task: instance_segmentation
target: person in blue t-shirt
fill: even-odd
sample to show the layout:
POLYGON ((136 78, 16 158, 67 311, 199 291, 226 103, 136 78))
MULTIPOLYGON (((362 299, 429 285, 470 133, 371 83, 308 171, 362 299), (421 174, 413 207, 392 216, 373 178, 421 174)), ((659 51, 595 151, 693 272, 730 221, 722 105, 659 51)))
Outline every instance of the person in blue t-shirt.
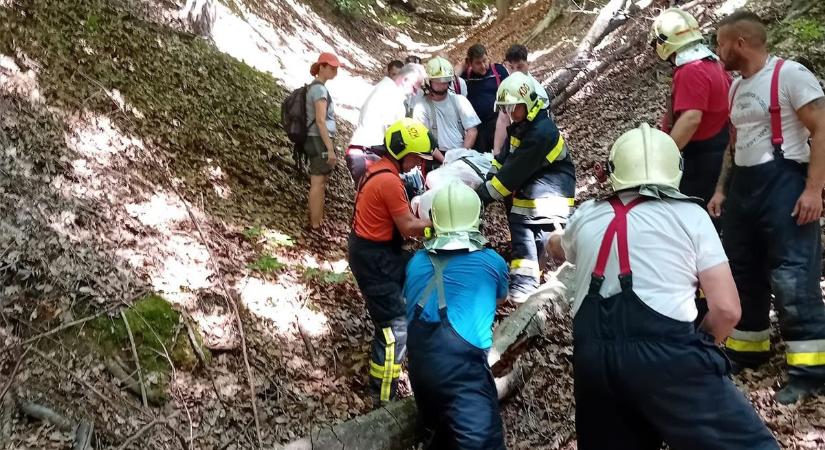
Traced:
POLYGON ((467 54, 461 76, 465 81, 467 86, 467 97, 482 123, 477 127, 478 131, 474 149, 481 152, 492 152, 497 155, 504 145, 507 136, 506 127, 510 124, 508 116, 498 111, 495 107, 496 96, 498 88, 502 81, 508 77, 509 73, 503 65, 489 62, 486 48, 481 44, 475 44, 468 49, 467 54))
POLYGON ((435 235, 425 243, 425 249, 418 251, 407 265, 404 297, 407 304, 409 373, 419 415, 419 423, 425 431, 425 449, 459 448, 464 449, 505 449, 504 440, 495 383, 487 361, 487 353, 492 344, 492 327, 497 304, 504 301, 508 293, 508 265, 493 249, 485 248, 486 240, 479 231, 481 200, 471 188, 461 183, 452 183, 440 189, 435 195, 431 212, 435 235))

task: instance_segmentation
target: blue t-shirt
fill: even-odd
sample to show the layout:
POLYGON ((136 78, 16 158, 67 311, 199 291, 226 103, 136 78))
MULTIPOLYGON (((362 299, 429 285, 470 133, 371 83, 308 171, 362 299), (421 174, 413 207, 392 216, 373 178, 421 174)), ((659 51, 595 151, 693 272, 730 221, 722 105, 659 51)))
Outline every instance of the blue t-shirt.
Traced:
MULTIPOLYGON (((508 267, 503 258, 490 248, 478 251, 466 253, 457 253, 450 257, 449 262, 444 271, 444 286, 446 298, 448 320, 458 334, 472 345, 485 350, 491 347, 493 334, 492 329, 497 299, 506 297, 508 290, 508 267)), ((407 265, 404 292, 406 303, 408 320, 412 321, 416 305, 434 275, 434 270, 426 250, 418 250, 407 265)), ((437 289, 433 290, 420 318, 427 322, 439 322, 437 289)))
POLYGON ((498 86, 495 75, 492 69, 493 65, 498 73, 501 82, 509 75, 507 70, 502 64, 493 64, 488 68, 486 73, 482 77, 476 74, 467 69, 460 76, 465 79, 467 86, 467 91, 466 96, 472 105, 478 116, 483 123, 496 118, 498 114, 495 110, 495 103, 498 86))

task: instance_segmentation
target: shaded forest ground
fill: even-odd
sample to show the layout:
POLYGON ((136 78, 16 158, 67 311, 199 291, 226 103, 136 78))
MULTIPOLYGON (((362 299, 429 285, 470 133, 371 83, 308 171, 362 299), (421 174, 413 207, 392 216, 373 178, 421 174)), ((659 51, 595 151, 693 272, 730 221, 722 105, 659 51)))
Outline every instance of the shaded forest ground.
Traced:
MULTIPOLYGON (((306 69, 317 51, 333 49, 351 66, 329 87, 346 117, 354 117, 359 99, 392 57, 446 53, 456 62, 474 41, 489 43, 491 58, 499 61, 507 46, 525 36, 550 6, 546 1, 519 4, 506 22, 496 23, 483 1, 458 9, 475 18, 475 27, 428 23, 400 8, 366 7, 364 2, 231 1, 221 4, 214 43, 193 36, 174 14, 183 5, 168 0, 0 1, 0 290, 0 389, 12 378, 16 395, 54 409, 74 420, 93 419, 100 448, 115 448, 155 418, 167 418, 139 441, 146 448, 253 448, 257 442, 251 404, 256 401, 264 442, 269 446, 303 436, 313 425, 334 423, 364 413, 366 358, 372 329, 345 262, 345 242, 351 210, 352 186, 343 169, 335 169, 328 209, 331 219, 320 237, 303 232, 307 177, 295 172, 277 122, 279 104, 286 90, 308 80, 306 69), (144 407, 107 368, 104 360, 114 352, 135 372, 128 343, 113 349, 105 343, 106 332, 123 324, 113 309, 136 302, 152 291, 159 293, 199 329, 212 360, 183 366, 161 363, 146 384, 166 389, 166 405, 144 407), (255 397, 251 397, 232 304, 240 306, 255 397), (101 318, 31 342, 24 339, 99 312, 101 318)), ((643 43, 632 56, 617 63, 555 112, 557 120, 575 152, 579 177, 579 202, 601 190, 590 173, 593 163, 604 159, 612 139, 642 121, 655 123, 663 110, 669 72, 643 43)), ((526 355, 532 375, 522 392, 503 408, 510 448, 574 448, 570 336, 566 310, 554 308, 551 331, 526 355)), ((776 406, 770 396, 781 380, 782 358, 778 355, 766 370, 741 376, 742 386, 786 448, 821 448, 825 443, 825 401, 821 398, 790 407, 776 406)), ((530 46, 537 55, 532 71, 541 80, 567 63, 567 55, 595 18, 592 2, 565 14, 530 46)), ((772 38, 788 56, 805 55, 822 75, 822 35, 807 16, 783 22, 789 2, 759 3, 758 10, 775 21, 772 38)), ((6 404, 0 415, 0 438, 7 432, 11 448, 67 448, 72 434, 24 417, 6 404)), ((602 54, 646 30, 653 6, 609 37, 602 54)), ((700 2, 695 12, 710 26, 719 2, 700 2)), ((506 254, 506 231, 493 219, 493 243, 506 254)))

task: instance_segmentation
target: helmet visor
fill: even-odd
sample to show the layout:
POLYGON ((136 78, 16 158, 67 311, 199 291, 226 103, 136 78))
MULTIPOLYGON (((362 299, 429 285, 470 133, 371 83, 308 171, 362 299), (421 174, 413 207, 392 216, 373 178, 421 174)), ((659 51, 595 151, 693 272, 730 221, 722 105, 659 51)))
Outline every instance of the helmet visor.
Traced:
POLYGON ((512 114, 518 104, 502 104, 497 106, 497 110, 500 112, 503 112, 509 115, 512 114))

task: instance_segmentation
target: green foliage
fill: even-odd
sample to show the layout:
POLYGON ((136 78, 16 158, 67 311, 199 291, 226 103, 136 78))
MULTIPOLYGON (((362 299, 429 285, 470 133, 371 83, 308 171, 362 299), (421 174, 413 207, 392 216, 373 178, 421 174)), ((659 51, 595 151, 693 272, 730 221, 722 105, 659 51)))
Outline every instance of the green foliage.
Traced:
POLYGON ((334 9, 338 12, 352 19, 360 19, 366 14, 367 10, 366 2, 363 0, 329 0, 334 9))
POLYGON ((321 269, 313 268, 304 268, 304 277, 309 280, 314 280, 324 284, 340 284, 348 281, 352 278, 348 272, 343 272, 339 273, 321 269))
POLYGON ((263 234, 263 230, 260 225, 255 225, 257 226, 247 228, 243 231, 243 235, 250 241, 257 241, 263 234))
MULTIPOLYGON (((124 312, 134 339, 139 361, 145 377, 152 378, 150 374, 155 374, 159 384, 163 385, 167 380, 170 371, 169 358, 177 369, 192 370, 197 366, 199 361, 189 340, 189 336, 180 314, 172 308, 171 304, 158 295, 147 295, 124 312)), ((126 325, 119 315, 111 319, 102 317, 92 322, 93 334, 100 350, 107 357, 116 356, 127 363, 133 361, 131 346, 126 325)), ((206 357, 210 357, 209 351, 203 347, 202 337, 193 326, 197 343, 206 357)))
POLYGON ((274 211, 289 211, 283 204, 284 193, 292 187, 276 181, 265 185, 261 180, 273 178, 273 167, 265 162, 265 155, 287 143, 278 121, 284 90, 273 78, 221 52, 206 40, 139 19, 125 0, 75 0, 64 2, 49 0, 20 0, 12 2, 13 8, 0 6, 0 55, 24 55, 36 63, 39 87, 50 107, 67 111, 80 110, 107 114, 122 133, 142 139, 149 153, 165 159, 174 176, 183 181, 186 192, 204 193, 208 212, 226 218, 272 217, 274 211), (211 182, 205 174, 208 164, 220 167, 233 191, 228 199, 215 194, 211 182), (124 107, 117 106, 110 96, 116 90, 122 98, 124 107))
POLYGON ((808 17, 803 18, 798 18, 793 20, 788 23, 789 31, 802 43, 810 43, 822 40, 825 36, 825 24, 808 17))
POLYGON ((247 267, 251 270, 266 274, 276 272, 282 270, 286 265, 280 262, 277 258, 267 254, 261 256, 254 262, 247 267))

